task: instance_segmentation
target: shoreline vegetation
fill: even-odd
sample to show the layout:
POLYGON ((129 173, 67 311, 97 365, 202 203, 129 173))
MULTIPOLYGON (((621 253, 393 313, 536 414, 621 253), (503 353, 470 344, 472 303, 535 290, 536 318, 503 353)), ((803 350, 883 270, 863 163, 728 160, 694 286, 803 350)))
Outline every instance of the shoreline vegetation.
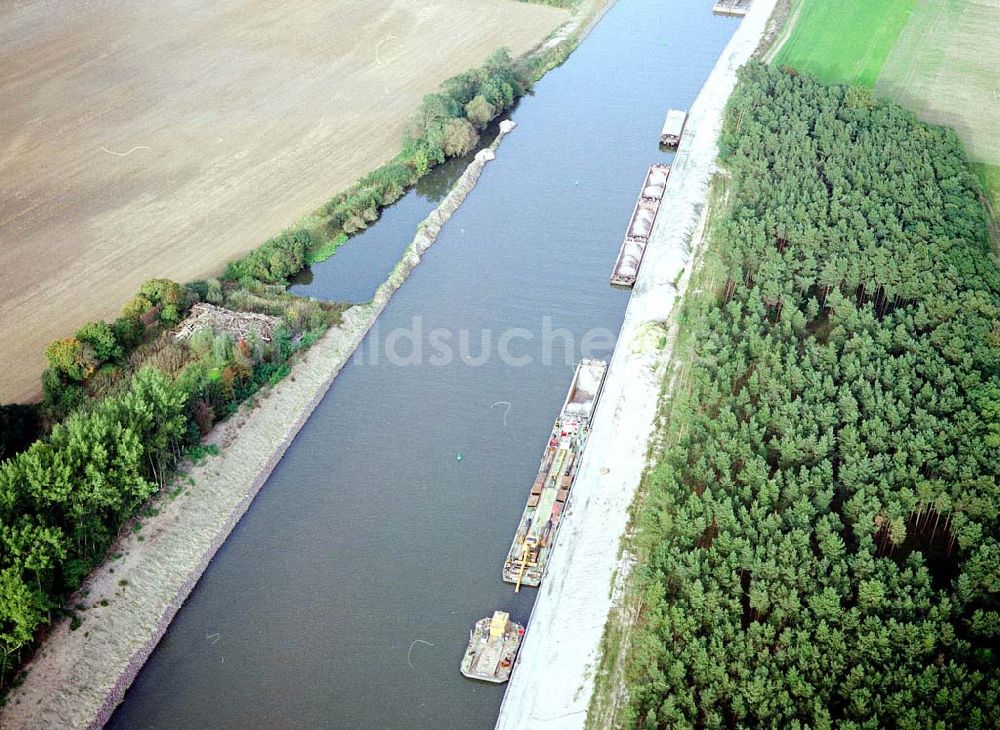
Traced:
POLYGON ((992 258, 976 180, 954 131, 920 122, 913 114, 857 86, 827 85, 792 70, 750 64, 730 100, 720 147, 728 202, 709 231, 707 258, 679 315, 681 331, 660 404, 653 462, 634 507, 634 532, 624 545, 636 566, 604 636, 600 702, 591 707, 608 727, 878 724, 992 727, 1000 723, 1000 679, 995 648, 1000 629, 997 474, 1000 470, 1000 272, 992 258))
MULTIPOLYGON (((479 68, 444 82, 441 93, 426 96, 406 136, 401 154, 320 208, 317 213, 229 265, 222 277, 183 285, 163 279, 148 281, 115 323, 96 322, 49 346, 45 401, 39 413, 50 433, 0 465, 0 519, 5 547, 0 584, 4 599, 0 621, 0 648, 8 690, 13 670, 40 642, 44 650, 28 664, 34 670, 44 663, 47 677, 29 682, 39 698, 81 691, 81 687, 61 687, 68 655, 93 653, 96 641, 69 647, 83 620, 83 639, 100 626, 97 615, 81 612, 108 605, 87 606, 87 593, 102 573, 112 573, 123 541, 133 541, 134 564, 150 554, 128 532, 154 521, 168 483, 176 493, 183 490, 184 469, 217 452, 220 432, 232 444, 254 441, 253 412, 281 408, 274 394, 294 390, 301 396, 288 406, 291 422, 276 443, 254 443, 267 462, 251 477, 242 466, 228 461, 232 479, 221 478, 240 503, 221 505, 220 519, 195 539, 208 545, 202 562, 186 568, 182 583, 166 602, 163 586, 147 586, 148 596, 130 588, 131 600, 163 612, 148 645, 125 656, 131 670, 98 663, 87 691, 100 694, 107 718, 225 536, 243 512, 334 377, 447 218, 471 188, 487 158, 478 156, 439 208, 420 227, 411 247, 369 304, 351 307, 296 297, 286 291, 287 277, 334 251, 350 233, 364 228, 433 165, 476 147, 479 129, 506 109, 543 74, 563 62, 610 2, 580 2, 573 17, 532 53, 516 61, 501 49, 479 68), (170 333, 198 301, 273 317, 277 324, 272 338, 201 330, 181 344, 170 333), (89 571, 86 590, 74 594, 89 571), (101 686, 110 671, 117 681, 101 686)), ((12 707, 26 708, 19 697, 33 694, 21 673, 4 712, 5 725, 16 725, 12 707)), ((157 535, 184 530, 177 520, 156 530, 157 535)), ((114 622, 111 610, 101 611, 107 623, 114 622)), ((149 622, 138 625, 139 633, 149 634, 149 622)), ((4 416, 23 416, 23 412, 5 409, 4 416)), ((118 653, 124 648, 106 636, 118 653)), ((30 417, 16 422, 31 427, 30 417)))

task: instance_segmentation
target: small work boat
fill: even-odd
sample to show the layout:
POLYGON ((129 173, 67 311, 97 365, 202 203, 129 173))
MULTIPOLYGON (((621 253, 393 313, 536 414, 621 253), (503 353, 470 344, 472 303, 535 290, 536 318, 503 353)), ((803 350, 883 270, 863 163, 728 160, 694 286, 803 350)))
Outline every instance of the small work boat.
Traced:
POLYGON ((495 683, 505 683, 510 677, 514 662, 521 644, 525 631, 522 626, 510 620, 508 612, 496 611, 492 616, 479 620, 471 632, 468 647, 462 661, 460 669, 462 674, 469 678, 495 683))

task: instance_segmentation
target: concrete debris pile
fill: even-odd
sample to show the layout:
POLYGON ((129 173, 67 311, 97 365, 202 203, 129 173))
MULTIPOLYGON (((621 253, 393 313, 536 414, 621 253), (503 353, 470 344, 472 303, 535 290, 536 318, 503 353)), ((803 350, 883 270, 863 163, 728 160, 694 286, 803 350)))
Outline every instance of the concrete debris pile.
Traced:
POLYGON ((179 341, 186 341, 198 330, 209 328, 216 334, 226 333, 232 335, 235 341, 253 336, 265 342, 271 342, 276 327, 281 321, 275 317, 253 312, 240 312, 227 309, 208 303, 199 303, 192 306, 188 317, 179 325, 174 338, 179 341))

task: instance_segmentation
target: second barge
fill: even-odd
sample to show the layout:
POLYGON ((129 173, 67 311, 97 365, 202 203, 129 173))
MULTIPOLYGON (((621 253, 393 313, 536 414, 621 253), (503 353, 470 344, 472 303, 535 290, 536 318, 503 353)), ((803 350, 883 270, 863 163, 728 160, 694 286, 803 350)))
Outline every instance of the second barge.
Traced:
POLYGON ((584 358, 579 364, 560 413, 554 424, 523 514, 503 568, 503 581, 515 584, 515 591, 519 590, 521 585, 538 586, 543 576, 579 465, 590 431, 590 426, 602 389, 607 366, 605 361, 584 358))
POLYGON ((679 145, 687 119, 687 113, 682 110, 672 110, 668 111, 661 131, 660 140, 660 144, 669 148, 675 148, 679 145))
POLYGON ((618 255, 610 280, 611 286, 632 287, 636 281, 646 245, 662 201, 670 169, 669 164, 655 163, 650 166, 641 191, 632 214, 626 234, 618 255))
POLYGON ((513 665, 526 630, 520 625, 510 620, 508 612, 496 611, 492 618, 484 618, 478 621, 470 634, 469 643, 460 667, 461 673, 468 678, 495 683, 502 683, 508 680, 513 669, 513 665))

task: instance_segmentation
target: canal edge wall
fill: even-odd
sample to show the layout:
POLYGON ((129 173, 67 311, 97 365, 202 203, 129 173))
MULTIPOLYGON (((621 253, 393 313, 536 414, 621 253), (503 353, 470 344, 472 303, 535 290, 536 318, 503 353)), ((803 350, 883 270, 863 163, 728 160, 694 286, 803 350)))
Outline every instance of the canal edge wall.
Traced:
POLYGON ((107 722, 214 557, 248 509, 341 370, 369 332, 395 292, 402 286, 474 187, 505 136, 516 125, 503 123, 494 143, 479 151, 439 205, 418 225, 412 241, 370 302, 349 307, 338 325, 329 329, 294 365, 290 374, 275 386, 260 393, 228 420, 217 425, 206 441, 224 446, 219 455, 178 475, 181 496, 157 495, 153 504, 160 512, 145 520, 141 531, 127 533, 107 552, 111 557, 95 569, 68 605, 87 604, 82 624, 74 631, 68 618, 57 622, 26 668, 25 682, 11 691, 0 714, 0 727, 6 729, 48 727, 99 728, 107 722))
POLYGON ((577 45, 583 41, 617 0, 589 0, 588 4, 575 13, 532 53, 539 54, 543 53, 573 38, 577 45))
POLYGON ((736 81, 736 70, 750 59, 765 31, 776 0, 756 0, 717 61, 691 109, 685 133, 673 165, 661 211, 654 226, 611 361, 593 427, 553 553, 528 624, 526 635, 502 704, 496 728, 500 730, 568 730, 586 726, 607 621, 630 567, 628 556, 620 553, 629 513, 647 463, 647 450, 662 389, 661 378, 671 359, 670 345, 660 349, 660 337, 665 333, 676 302, 683 297, 706 218, 708 192, 716 164, 723 111, 736 81))

